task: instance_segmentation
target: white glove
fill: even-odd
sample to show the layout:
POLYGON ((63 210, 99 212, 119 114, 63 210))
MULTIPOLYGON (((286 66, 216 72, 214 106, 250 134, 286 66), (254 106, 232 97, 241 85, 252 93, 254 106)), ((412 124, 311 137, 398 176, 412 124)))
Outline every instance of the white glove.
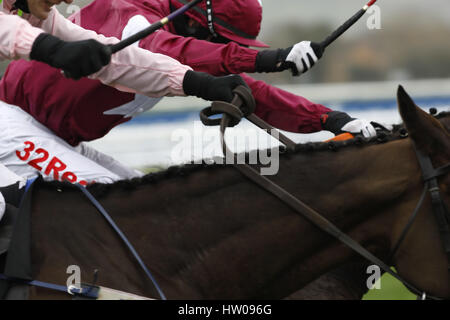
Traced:
POLYGON ((311 45, 311 41, 302 41, 302 42, 295 44, 292 49, 287 56, 286 61, 294 63, 298 71, 297 75, 305 72, 309 70, 319 59, 311 45))
POLYGON ((353 134, 362 134, 365 138, 369 138, 377 136, 377 133, 375 129, 372 124, 368 121, 364 119, 355 119, 345 124, 341 129, 342 131, 349 132, 353 134))

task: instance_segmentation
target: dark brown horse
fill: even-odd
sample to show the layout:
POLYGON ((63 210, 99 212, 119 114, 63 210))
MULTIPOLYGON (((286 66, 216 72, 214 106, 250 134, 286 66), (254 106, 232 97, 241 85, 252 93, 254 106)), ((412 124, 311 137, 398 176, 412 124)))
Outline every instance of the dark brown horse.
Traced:
MULTIPOLYGON (((282 299, 328 272, 359 257, 347 247, 319 229, 276 198, 245 178, 231 166, 204 164, 170 168, 162 173, 150 174, 139 180, 119 182, 112 185, 94 185, 89 188, 126 234, 151 270, 169 299, 282 299)), ((284 154, 280 158, 280 172, 272 179, 327 218, 380 258, 386 260, 416 204, 423 188, 421 173, 411 141, 432 158, 435 167, 448 163, 450 159, 450 116, 442 114, 439 121, 418 108, 401 88, 398 94, 399 108, 410 138, 401 138, 399 132, 368 142, 357 139, 331 145, 324 143, 300 145, 297 152, 284 154)), ((83 282, 90 282, 94 269, 99 269, 99 285, 149 297, 158 297, 153 286, 105 220, 79 190, 68 184, 52 183, 38 183, 34 188, 32 211, 32 262, 33 278, 54 283, 65 284, 68 276, 66 270, 69 265, 79 265, 82 271, 83 282)), ((447 261, 428 197, 394 259, 394 265, 405 279, 430 294, 448 298, 450 291, 447 261)), ((61 298, 66 296, 47 289, 32 287, 31 298, 61 298)), ((450 175, 439 179, 444 201, 450 204, 450 175)))
POLYGON ((368 276, 367 269, 373 264, 362 258, 358 257, 351 261, 332 270, 321 276, 301 289, 287 297, 286 300, 361 300, 363 297, 369 290, 367 283, 368 276))

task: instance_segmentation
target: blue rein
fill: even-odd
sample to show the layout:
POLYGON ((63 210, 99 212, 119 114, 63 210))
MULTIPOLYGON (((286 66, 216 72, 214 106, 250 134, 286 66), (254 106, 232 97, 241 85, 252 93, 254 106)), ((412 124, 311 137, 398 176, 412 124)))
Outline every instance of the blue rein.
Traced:
POLYGON ((34 182, 37 180, 38 176, 35 177, 27 180, 26 183, 24 193, 22 196, 22 198, 21 203, 25 197, 25 195, 28 191, 34 182))
POLYGON ((5 280, 23 284, 26 285, 44 288, 62 292, 68 293, 72 295, 77 295, 82 296, 87 298, 98 299, 98 294, 97 290, 92 290, 93 286, 89 286, 88 290, 74 287, 68 287, 61 285, 45 282, 34 280, 27 280, 16 278, 9 277, 3 274, 0 274, 0 280, 5 280))
MULTIPOLYGON (((79 184, 75 184, 86 196, 103 216, 116 232, 135 258, 141 267, 152 282, 162 300, 167 300, 160 287, 143 261, 128 239, 115 223, 111 217, 101 205, 85 187, 79 184)), ((98 298, 98 291, 91 289, 95 286, 90 286, 86 289, 80 289, 73 287, 69 288, 65 286, 33 280, 28 280, 9 277, 3 274, 0 274, 0 280, 5 280, 45 288, 68 293, 73 295, 74 294, 90 298, 98 298)), ((31 187, 38 177, 36 177, 31 179, 27 180, 24 193, 22 197, 20 207, 22 205, 23 200, 31 187)))
POLYGON ((128 239, 118 227, 107 212, 89 191, 83 186, 79 184, 75 184, 87 197, 94 205, 97 209, 104 217, 116 232, 127 247, 133 255, 141 267, 150 279, 158 292, 159 295, 162 300, 167 300, 164 294, 158 284, 145 264, 141 258, 128 239))

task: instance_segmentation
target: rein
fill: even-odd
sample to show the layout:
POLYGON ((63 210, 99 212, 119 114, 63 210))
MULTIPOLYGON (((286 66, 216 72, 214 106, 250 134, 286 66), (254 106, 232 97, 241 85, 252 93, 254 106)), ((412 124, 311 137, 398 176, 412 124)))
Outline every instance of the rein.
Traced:
POLYGON ((437 221, 446 254, 449 261, 448 267, 450 270, 450 230, 449 226, 450 218, 450 213, 441 197, 437 179, 440 176, 447 174, 450 170, 450 163, 436 169, 435 170, 429 157, 425 155, 413 145, 416 153, 419 164, 421 168, 424 182, 424 187, 419 202, 411 215, 395 246, 390 255, 390 260, 394 257, 415 219, 418 212, 422 205, 427 192, 427 190, 430 194, 432 201, 433 212, 437 221))
POLYGON ((162 300, 167 300, 163 292, 160 287, 143 261, 135 249, 127 238, 124 234, 115 223, 111 217, 101 205, 95 198, 86 188, 79 184, 76 185, 83 193, 93 204, 96 208, 103 216, 125 244, 134 257, 153 284, 162 300))
MULTIPOLYGON (((147 300, 154 300, 148 298, 121 291, 95 285, 97 274, 95 274, 94 283, 93 285, 80 284, 80 289, 73 285, 69 287, 52 283, 34 280, 31 279, 31 263, 27 254, 29 247, 24 250, 23 239, 16 239, 10 247, 11 257, 8 253, 5 271, 5 274, 0 274, 0 280, 31 286, 39 287, 66 293, 82 298, 93 299, 147 300), (16 272, 15 269, 20 266, 24 271, 16 272)), ((76 185, 103 216, 118 235, 132 254, 143 270, 152 282, 162 300, 166 300, 165 295, 131 243, 115 223, 111 217, 101 205, 87 189, 79 184, 76 185)), ((30 217, 31 190, 37 177, 27 181, 20 203, 21 217, 19 226, 15 226, 15 230, 13 237, 20 237, 20 234, 25 234, 29 233, 30 217)), ((0 297, 5 296, 8 289, 6 286, 0 287, 0 297)), ((30 244, 26 242, 25 247, 30 244)))
MULTIPOLYGON (((332 223, 313 209, 287 191, 264 176, 260 175, 255 169, 246 164, 239 164, 235 161, 234 167, 253 182, 272 194, 322 230, 340 241, 353 250, 397 279, 418 296, 441 300, 441 298, 426 295, 425 291, 418 289, 395 272, 385 263, 367 250, 332 223)), ((257 105, 251 93, 244 85, 234 89, 235 97, 231 103, 213 101, 212 106, 202 110, 200 115, 201 121, 207 126, 220 124, 221 140, 224 155, 232 154, 236 160, 238 156, 226 146, 225 135, 226 128, 235 126, 244 117, 262 129, 268 131, 274 130, 279 134, 280 140, 288 150, 295 150, 295 143, 259 118, 253 113, 257 105), (209 116, 219 114, 224 115, 219 119, 209 119, 209 116)), ((444 205, 440 196, 436 178, 448 172, 450 168, 450 164, 437 169, 433 168, 429 158, 417 153, 420 161, 425 163, 426 170, 422 167, 426 181, 425 187, 418 205, 414 211, 411 219, 395 247, 397 250, 406 234, 423 202, 427 185, 431 185, 429 190, 432 194, 433 202, 433 211, 438 212, 439 217, 445 216, 443 212, 444 205)), ((450 258, 450 232, 447 224, 447 228, 441 228, 441 232, 445 235, 446 251, 450 258)), ((443 221, 440 225, 445 225, 443 221)))

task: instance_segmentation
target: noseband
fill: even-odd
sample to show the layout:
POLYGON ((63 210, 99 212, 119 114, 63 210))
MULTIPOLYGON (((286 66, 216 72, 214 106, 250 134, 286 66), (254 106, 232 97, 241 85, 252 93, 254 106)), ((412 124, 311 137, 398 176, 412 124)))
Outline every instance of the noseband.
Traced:
MULTIPOLYGON (((242 174, 279 199, 322 230, 331 235, 368 260, 375 264, 401 282, 419 297, 440 300, 441 298, 431 296, 411 284, 394 271, 385 263, 355 241, 324 217, 287 191, 264 176, 260 175, 255 169, 246 164, 239 164, 235 161, 234 165, 242 174)), ((287 149, 292 151, 296 150, 296 143, 279 132, 254 114, 256 103, 249 89, 243 86, 239 86, 234 90, 235 96, 231 103, 221 102, 213 102, 211 106, 201 111, 200 116, 202 123, 207 126, 220 124, 221 140, 224 155, 233 154, 236 161, 237 155, 230 151, 225 142, 225 134, 226 128, 235 126, 244 117, 254 124, 267 132, 276 132, 279 141, 285 145, 287 149), (222 118, 210 120, 209 116, 223 114, 222 118)), ((422 170, 425 186, 418 204, 390 256, 391 259, 395 254, 411 226, 423 202, 427 190, 431 193, 433 208, 444 243, 445 250, 450 262, 450 232, 449 225, 450 217, 446 206, 441 198, 437 178, 446 174, 450 171, 450 163, 436 169, 432 166, 431 159, 416 149, 416 153, 422 170)))

